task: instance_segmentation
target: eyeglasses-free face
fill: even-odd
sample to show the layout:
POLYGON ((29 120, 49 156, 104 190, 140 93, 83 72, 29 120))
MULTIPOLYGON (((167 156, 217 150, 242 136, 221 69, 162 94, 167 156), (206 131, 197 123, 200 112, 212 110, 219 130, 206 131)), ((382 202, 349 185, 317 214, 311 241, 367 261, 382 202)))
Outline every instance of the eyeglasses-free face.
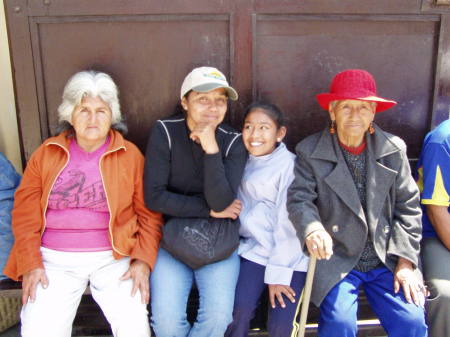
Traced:
POLYGON ((338 101, 337 100, 335 105, 331 105, 330 112, 330 118, 335 121, 338 136, 340 141, 346 145, 355 147, 361 144, 365 133, 374 119, 376 108, 376 104, 372 102, 356 100, 342 100, 338 101))
POLYGON ((181 103, 183 108, 187 114, 187 124, 191 130, 196 124, 203 123, 210 123, 216 126, 222 122, 225 116, 227 109, 227 104, 228 100, 225 88, 220 88, 205 92, 192 91, 182 99, 181 103))
POLYGON ((244 126, 242 132, 243 141, 246 148, 249 153, 254 156, 261 156, 269 154, 274 151, 276 144, 282 140, 286 133, 286 128, 282 127, 278 128, 276 123, 265 113, 263 109, 257 108, 248 113, 244 123, 244 126))
POLYGON ((85 96, 82 100, 75 108, 72 114, 71 123, 74 129, 78 145, 85 150, 90 152, 95 150, 105 142, 112 123, 112 113, 108 104, 98 97, 93 97, 85 96))

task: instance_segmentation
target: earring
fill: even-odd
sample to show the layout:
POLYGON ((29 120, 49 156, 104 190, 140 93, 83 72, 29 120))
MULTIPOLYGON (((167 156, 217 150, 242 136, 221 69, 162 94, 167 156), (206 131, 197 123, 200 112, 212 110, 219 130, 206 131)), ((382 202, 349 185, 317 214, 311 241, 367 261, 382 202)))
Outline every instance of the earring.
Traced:
POLYGON ((371 122, 368 130, 370 134, 374 134, 375 132, 375 130, 373 126, 373 123, 371 122))
POLYGON ((329 129, 330 134, 335 134, 336 130, 335 132, 335 122, 336 121, 332 120, 329 129))
POLYGON ((281 138, 277 138, 277 142, 281 142, 281 138))

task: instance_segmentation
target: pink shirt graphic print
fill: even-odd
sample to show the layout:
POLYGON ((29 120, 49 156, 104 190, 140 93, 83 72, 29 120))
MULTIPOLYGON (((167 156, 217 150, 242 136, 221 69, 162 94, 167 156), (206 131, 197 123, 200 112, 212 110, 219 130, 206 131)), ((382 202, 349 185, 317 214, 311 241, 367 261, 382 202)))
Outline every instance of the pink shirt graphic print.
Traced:
POLYGON ((108 212, 108 210, 105 193, 101 179, 88 185, 86 182, 87 178, 86 174, 89 173, 78 169, 74 169, 67 172, 63 172, 57 180, 50 195, 48 208, 52 209, 63 210, 69 208, 84 208, 99 212, 108 212))
POLYGON ((74 139, 69 146, 70 157, 69 162, 57 179, 50 194, 46 216, 46 227, 42 240, 42 247, 63 251, 99 251, 112 249, 109 239, 109 213, 106 195, 103 184, 99 166, 101 157, 107 149, 109 143, 109 139, 100 148, 93 152, 87 152, 80 148, 74 139))

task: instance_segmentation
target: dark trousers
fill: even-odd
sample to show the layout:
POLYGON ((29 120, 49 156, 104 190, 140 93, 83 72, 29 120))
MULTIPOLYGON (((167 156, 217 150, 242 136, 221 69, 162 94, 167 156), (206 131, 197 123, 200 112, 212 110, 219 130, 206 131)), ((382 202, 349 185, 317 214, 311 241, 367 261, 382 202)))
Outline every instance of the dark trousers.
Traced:
MULTIPOLYGON (((228 327, 224 337, 244 337, 248 336, 250 322, 254 315, 260 297, 267 286, 264 282, 265 266, 250 261, 243 258, 241 258, 240 272, 236 290, 233 314, 233 321, 228 327)), ((296 328, 295 317, 299 304, 299 300, 305 281, 306 273, 294 271, 290 286, 293 288, 296 294, 296 302, 292 303, 284 296, 284 301, 287 307, 283 308, 276 301, 277 307, 269 309, 268 332, 270 337, 290 337, 292 333, 296 328)))

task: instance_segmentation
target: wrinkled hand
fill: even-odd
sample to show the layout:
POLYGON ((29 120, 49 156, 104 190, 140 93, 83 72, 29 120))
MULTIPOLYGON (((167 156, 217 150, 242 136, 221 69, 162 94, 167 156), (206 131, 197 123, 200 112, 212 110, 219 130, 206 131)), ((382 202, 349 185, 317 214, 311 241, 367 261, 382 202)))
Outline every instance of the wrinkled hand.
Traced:
POLYGON ((329 260, 333 253, 333 244, 331 236, 324 230, 318 230, 311 233, 307 236, 305 240, 308 251, 311 256, 315 256, 318 260, 325 259, 329 260))
POLYGON ((234 220, 238 217, 242 209, 242 204, 240 200, 236 199, 227 207, 227 208, 220 212, 216 212, 212 210, 210 211, 210 215, 211 217, 220 218, 230 218, 234 220))
POLYGON ((215 136, 215 131, 217 126, 211 123, 207 123, 203 122, 201 123, 197 123, 194 128, 191 132, 189 138, 196 142, 199 142, 206 154, 210 154, 219 153, 219 148, 215 136))
POLYGON ((399 258, 394 274, 394 289, 395 293, 399 292, 400 288, 402 288, 405 297, 408 303, 414 302, 417 306, 423 307, 425 303, 425 298, 428 294, 426 289, 421 280, 420 281, 414 273, 413 266, 411 262, 403 258, 399 258))
POLYGON ((276 303, 275 299, 277 299, 281 307, 284 308, 286 307, 283 297, 283 293, 292 303, 295 303, 295 296, 296 296, 295 292, 290 286, 284 285, 273 284, 269 284, 268 286, 269 292, 269 298, 272 309, 276 307, 276 303))
POLYGON ((136 259, 131 263, 129 268, 127 272, 123 274, 120 278, 121 281, 132 279, 133 285, 131 293, 131 296, 134 297, 138 289, 139 289, 141 296, 141 302, 148 305, 150 296, 149 291, 149 281, 150 269, 148 265, 144 262, 140 260, 136 259))
POLYGON ((39 281, 45 290, 48 286, 49 282, 45 272, 45 269, 41 268, 36 268, 24 274, 22 278, 22 304, 25 305, 28 301, 32 303, 36 298, 36 291, 39 281))

